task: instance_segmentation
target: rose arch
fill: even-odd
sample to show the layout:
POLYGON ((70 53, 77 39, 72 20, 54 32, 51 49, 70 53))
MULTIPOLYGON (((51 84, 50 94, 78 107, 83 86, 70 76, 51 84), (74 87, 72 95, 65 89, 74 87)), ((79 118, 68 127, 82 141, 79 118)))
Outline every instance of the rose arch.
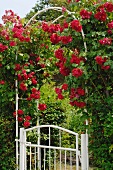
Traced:
MULTIPOLYGON (((0 83, 1 87, 2 105, 5 107, 7 102, 17 104, 12 116, 16 117, 16 138, 18 138, 18 126, 24 125, 26 127, 30 127, 31 118, 37 111, 36 101, 40 99, 40 87, 43 82, 43 79, 48 78, 48 74, 52 76, 51 69, 55 68, 55 74, 59 72, 63 76, 65 77, 65 83, 63 86, 55 88, 58 99, 63 99, 65 95, 65 91, 69 93, 70 103, 73 107, 79 108, 77 111, 82 114, 82 120, 88 120, 86 124, 91 137, 90 146, 95 159, 97 154, 99 159, 96 163, 98 166, 112 168, 111 162, 112 158, 112 141, 113 131, 112 100, 112 90, 113 86, 112 82, 113 56, 112 48, 113 28, 113 5, 110 1, 102 4, 96 4, 88 7, 88 9, 81 9, 79 15, 75 18, 76 13, 68 11, 67 9, 59 7, 50 7, 35 14, 23 28, 20 18, 11 11, 6 11, 6 15, 3 16, 5 26, 1 25, 0 28, 1 37, 0 50, 0 57, 2 72, 0 83), (50 9, 56 10, 60 10, 63 14, 53 21, 53 23, 45 23, 47 22, 29 24, 40 13, 50 9), (53 24, 66 14, 66 20, 61 24, 53 24), (16 101, 17 102, 12 102, 14 99, 14 79, 15 81, 16 101), (103 152, 107 153, 100 158, 100 156, 103 152), (68 21, 67 13, 71 16, 68 21), (7 99, 6 90, 8 95, 8 102, 7 99), (33 115, 28 115, 30 111, 33 115), (108 158, 108 162, 106 162, 106 157, 108 158), (98 147, 100 151, 96 151, 98 147), (22 124, 18 124, 19 121, 22 124)), ((47 108, 46 103, 38 103, 38 109, 43 111, 47 108)), ((18 140, 16 140, 16 149, 18 150, 18 140)), ((17 153, 17 165, 18 163, 18 152, 17 153)))

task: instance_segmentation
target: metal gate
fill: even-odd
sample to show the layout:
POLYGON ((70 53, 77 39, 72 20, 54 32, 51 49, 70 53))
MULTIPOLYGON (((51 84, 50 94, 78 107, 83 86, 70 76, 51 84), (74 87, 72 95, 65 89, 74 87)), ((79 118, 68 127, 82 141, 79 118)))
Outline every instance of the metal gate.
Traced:
POLYGON ((20 140, 19 138, 20 145, 19 170, 75 170, 73 169, 78 170, 80 169, 79 162, 81 165, 81 169, 84 170, 88 170, 88 159, 87 138, 87 134, 82 134, 81 139, 82 140, 79 140, 78 135, 78 133, 76 133, 58 126, 52 125, 40 125, 42 126, 37 126, 28 129, 20 128, 20 140), (80 149, 81 147, 81 151, 80 153, 80 149))

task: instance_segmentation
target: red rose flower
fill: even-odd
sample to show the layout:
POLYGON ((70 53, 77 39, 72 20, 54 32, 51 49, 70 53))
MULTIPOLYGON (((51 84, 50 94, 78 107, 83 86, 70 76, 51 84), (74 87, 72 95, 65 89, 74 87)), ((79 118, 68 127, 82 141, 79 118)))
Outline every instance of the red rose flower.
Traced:
POLYGON ((112 39, 110 38, 104 38, 100 40, 99 39, 99 43, 102 45, 111 45, 112 41, 112 39))
POLYGON ((106 2, 104 5, 105 9, 109 12, 113 12, 113 4, 110 2, 106 2))
POLYGON ((31 120, 31 116, 25 116, 25 120, 29 120, 27 121, 31 120))
POLYGON ((57 98, 62 100, 63 98, 64 100, 64 97, 60 92, 57 97, 57 98))
POLYGON ((3 52, 8 49, 8 46, 4 45, 1 43, 0 44, 0 52, 3 52))
POLYGON ((58 59, 62 60, 63 56, 64 58, 63 54, 63 50, 60 48, 56 50, 55 51, 55 57, 58 59))
POLYGON ((37 80, 34 78, 31 79, 33 85, 36 85, 37 84, 37 80))
POLYGON ((113 32, 113 30, 109 30, 111 29, 107 30, 108 34, 112 34, 113 32))
POLYGON ((8 44, 11 46, 16 46, 16 42, 14 41, 12 41, 8 44))
POLYGON ((64 63, 65 64, 67 59, 64 57, 63 57, 61 61, 60 59, 60 67, 64 67, 64 63))
POLYGON ((42 27, 43 31, 48 32, 49 31, 49 27, 47 23, 43 22, 42 23, 42 27))
POLYGON ((78 95, 83 96, 85 95, 85 93, 84 89, 80 88, 77 88, 77 91, 78 95))
POLYGON ((113 29, 113 21, 112 21, 108 23, 108 27, 109 29, 113 29))
POLYGON ((35 60, 37 64, 40 60, 40 57, 38 57, 35 59, 35 60))
POLYGON ((82 31, 82 27, 79 21, 77 20, 73 20, 70 24, 71 28, 78 32, 81 32, 82 31))
POLYGON ((33 72, 32 72, 28 74, 28 78, 32 78, 33 77, 35 73, 33 72))
POLYGON ((63 84, 62 87, 63 90, 67 90, 68 88, 68 84, 63 84))
POLYGON ((102 56, 96 56, 95 59, 97 63, 97 64, 102 65, 106 60, 106 58, 103 59, 102 56))
POLYGON ((25 128, 26 126, 26 128, 30 126, 30 122, 29 121, 25 121, 23 125, 25 128))
POLYGON ((44 64, 40 64, 41 67, 44 68, 47 66, 43 63, 44 64))
POLYGON ((65 21, 63 23, 63 29, 68 28, 69 24, 65 21))
POLYGON ((26 73, 26 70, 23 69, 22 72, 22 74, 26 73))
POLYGON ((70 73, 70 69, 64 66, 62 67, 61 67, 59 71, 60 71, 60 73, 64 76, 68 76, 70 73))
POLYGON ((72 42, 72 37, 70 36, 61 36, 61 41, 63 44, 67 44, 71 42, 72 42))
POLYGON ((21 82, 20 84, 20 88, 22 91, 26 91, 27 90, 27 86, 23 83, 25 82, 21 82))
POLYGON ((26 80, 29 78, 27 74, 28 73, 24 73, 23 75, 23 79, 26 80))
POLYGON ((93 16, 98 20, 103 21, 106 21, 107 17, 106 13, 103 8, 93 16))
POLYGON ((8 41, 10 40, 10 39, 9 35, 8 35, 4 38, 8 41))
POLYGON ((54 44, 55 44, 59 43, 61 39, 60 36, 59 36, 55 33, 53 33, 50 37, 51 42, 54 44))
POLYGON ((40 99, 40 91, 38 91, 35 93, 35 97, 33 98, 37 99, 40 99))
POLYGON ((28 97, 27 100, 30 101, 32 100, 31 97, 28 97))
POLYGON ((32 94, 30 94, 30 99, 39 99, 40 97, 40 91, 39 91, 35 88, 32 89, 32 94))
POLYGON ((70 99, 74 99, 72 98, 76 97, 76 89, 75 88, 71 88, 70 93, 70 99))
POLYGON ((18 117, 18 122, 22 122, 23 120, 23 118, 22 117, 18 117))
POLYGON ((74 101, 74 103, 77 107, 82 108, 86 106, 86 104, 87 103, 83 102, 74 101))
POLYGON ((55 26, 56 32, 59 31, 59 32, 63 32, 63 27, 60 26, 60 24, 56 24, 55 26))
POLYGON ((43 111, 47 108, 46 104, 39 104, 38 109, 42 111, 43 111))
POLYGON ((80 108, 82 108, 86 106, 86 103, 84 102, 79 102, 75 100, 76 101, 72 101, 69 103, 73 106, 76 106, 80 108))
POLYGON ((20 64, 15 64, 15 70, 17 71, 21 70, 21 68, 20 64))
POLYGON ((56 95, 57 94, 62 93, 62 89, 58 88, 55 88, 56 95))
POLYGON ((72 0, 67 0, 68 3, 72 2, 70 1, 72 0))
POLYGON ((60 61, 55 63, 56 66, 60 68, 64 67, 64 63, 66 62, 66 58, 65 61, 60 60, 60 61))
POLYGON ((77 56, 73 54, 72 55, 72 56, 70 60, 71 63, 80 64, 81 60, 82 62, 81 58, 80 58, 77 56))
POLYGON ((110 68, 110 66, 109 65, 103 66, 105 65, 101 66, 101 69, 105 70, 109 70, 110 68))
POLYGON ((74 106, 74 104, 75 106, 74 101, 70 101, 69 105, 70 104, 72 106, 74 106))
POLYGON ((33 92, 34 94, 38 91, 37 90, 36 88, 32 88, 31 92, 32 90, 32 94, 33 92))
POLYGON ((30 37, 26 37, 23 39, 27 42, 30 42, 30 37))
POLYGON ((23 110, 19 109, 17 112, 18 115, 23 115, 24 114, 23 110))
POLYGON ((17 76, 19 81, 23 80, 22 76, 20 75, 22 74, 18 74, 17 76))
POLYGON ((19 39, 21 42, 25 41, 25 37, 21 35, 19 38, 19 39))
POLYGON ((4 80, 0 80, 0 84, 3 85, 5 84, 5 81, 4 80))
POLYGON ((35 94, 30 94, 30 98, 32 99, 35 98, 35 94))
POLYGON ((53 24, 52 24, 50 25, 49 26, 49 33, 51 33, 51 34, 56 32, 57 30, 58 32, 58 29, 57 25, 53 24))
POLYGON ((62 13, 66 12, 66 9, 63 5, 62 8, 62 13))
POLYGON ((72 71, 72 75, 77 78, 81 76, 82 76, 83 72, 80 68, 74 68, 72 71))
POLYGON ((13 112, 13 116, 16 117, 16 112, 17 111, 13 112))
POLYGON ((80 11, 80 16, 81 14, 82 19, 89 19, 91 17, 92 13, 93 12, 88 12, 88 11, 84 9, 80 11))
POLYGON ((29 62, 31 65, 35 65, 34 64, 33 60, 29 60, 29 62))

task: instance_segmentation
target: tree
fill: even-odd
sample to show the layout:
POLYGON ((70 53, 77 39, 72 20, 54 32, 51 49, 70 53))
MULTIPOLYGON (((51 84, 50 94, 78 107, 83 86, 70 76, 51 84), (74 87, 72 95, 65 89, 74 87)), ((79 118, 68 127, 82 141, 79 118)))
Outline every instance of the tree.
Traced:
MULTIPOLYGON (((39 0, 29 13, 26 15, 26 19, 29 19, 35 14, 39 11, 45 8, 50 7, 59 6, 63 7, 61 6, 66 6, 67 4, 66 0, 59 1, 59 0, 54 1, 50 0, 39 0)), ((47 21, 51 21, 58 17, 60 14, 61 16, 61 12, 57 11, 53 11, 49 10, 49 11, 44 12, 37 16, 36 19, 37 21, 41 21, 39 20, 44 21, 44 20, 47 21)))
MULTIPOLYGON (((49 1, 47 0, 38 0, 36 4, 32 9, 26 16, 27 19, 29 19, 37 12, 49 6, 50 6, 49 1)), ((45 18, 47 14, 48 13, 44 13, 40 15, 35 18, 40 21, 40 20, 44 20, 47 18, 45 18)))

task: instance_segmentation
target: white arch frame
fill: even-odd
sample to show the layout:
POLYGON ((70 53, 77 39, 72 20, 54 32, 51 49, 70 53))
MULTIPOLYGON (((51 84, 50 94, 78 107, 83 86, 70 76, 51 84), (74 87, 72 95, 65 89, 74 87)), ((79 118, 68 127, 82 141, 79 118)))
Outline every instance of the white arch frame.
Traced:
MULTIPOLYGON (((37 17, 35 16, 39 16, 38 15, 49 10, 54 10, 62 12, 62 7, 50 7, 46 8, 37 12, 27 23, 26 26, 28 26, 31 22, 32 21, 37 17)), ((85 38, 85 35, 83 30, 83 28, 81 32, 84 44, 85 52, 87 52, 87 46, 85 40, 84 42, 85 38)), ((75 15, 74 17, 75 12, 72 12, 66 9, 66 13, 67 11, 68 15, 72 15, 73 19, 76 19, 75 15)), ((53 21, 51 22, 54 23, 58 21, 58 20, 64 17, 63 13, 62 15, 61 15, 53 21)))
MULTIPOLYGON (((18 90, 18 80, 15 80, 15 84, 16 98, 16 140, 15 138, 16 144, 16 164, 17 166, 16 170, 18 170, 19 161, 18 163, 19 156, 19 153, 18 148, 19 150, 18 146, 19 138, 18 140, 19 134, 18 119, 17 111, 19 107, 19 103, 18 90)), ((31 22, 32 21, 34 20, 36 16, 40 14, 49 10, 54 10, 62 12, 62 7, 48 7, 44 9, 39 11, 32 17, 31 18, 27 23, 25 27, 27 27, 31 22)), ((85 35, 83 30, 83 28, 81 32, 84 44, 85 53, 87 53, 87 45, 85 41, 84 42, 85 38, 85 35)), ((76 19, 75 15, 74 17, 75 12, 72 12, 66 9, 66 13, 67 11, 68 15, 72 15, 73 19, 76 19)), ((53 21, 51 22, 53 23, 57 22, 59 19, 64 17, 66 17, 62 14, 53 21)), ((88 147, 88 137, 86 140, 87 145, 88 147)), ((88 122, 86 119, 86 124, 87 126, 88 122)), ((89 163, 90 162, 87 162, 87 167, 89 163)), ((17 59, 17 54, 16 56, 16 61, 17 59)), ((86 133, 87 135, 87 131, 86 129, 86 133)))

